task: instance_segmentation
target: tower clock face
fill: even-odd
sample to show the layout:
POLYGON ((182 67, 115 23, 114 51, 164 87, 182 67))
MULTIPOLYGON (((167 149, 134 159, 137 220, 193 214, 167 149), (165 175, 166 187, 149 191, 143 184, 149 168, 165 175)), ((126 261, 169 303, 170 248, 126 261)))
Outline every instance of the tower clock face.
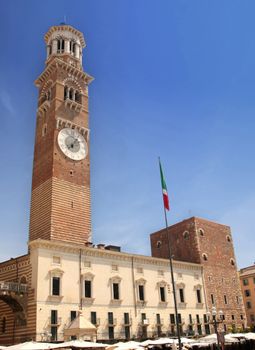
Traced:
POLYGON ((58 135, 58 144, 62 152, 70 159, 79 161, 85 158, 87 154, 87 145, 85 140, 83 136, 77 131, 73 129, 69 128, 65 128, 61 130, 60 131, 58 135))

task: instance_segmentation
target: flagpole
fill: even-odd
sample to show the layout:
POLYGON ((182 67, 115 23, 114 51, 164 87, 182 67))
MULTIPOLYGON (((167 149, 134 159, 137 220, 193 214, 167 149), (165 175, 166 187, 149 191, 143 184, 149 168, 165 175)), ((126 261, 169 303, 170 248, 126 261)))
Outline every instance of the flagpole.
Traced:
MULTIPOLYGON (((164 205, 164 212, 165 222, 167 237, 167 242, 169 259, 169 263, 171 278, 171 280, 173 291, 174 304, 176 325, 178 341, 179 349, 180 350, 182 349, 181 339, 179 323, 178 316, 177 300, 176 295, 175 283, 173 269, 172 253, 170 244, 169 235, 168 225, 168 221, 167 217, 165 203, 164 205)), ((159 156, 159 160, 160 170, 161 168, 160 157, 159 156)))

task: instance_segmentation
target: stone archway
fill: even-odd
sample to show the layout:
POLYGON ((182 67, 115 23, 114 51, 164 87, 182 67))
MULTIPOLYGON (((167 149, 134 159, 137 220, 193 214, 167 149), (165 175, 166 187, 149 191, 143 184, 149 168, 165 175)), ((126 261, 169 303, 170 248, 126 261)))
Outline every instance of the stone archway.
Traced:
POLYGON ((27 285, 25 284, 13 282, 7 282, 1 281, 0 284, 0 300, 1 300, 6 304, 7 304, 12 311, 16 325, 26 325, 27 319, 27 285))

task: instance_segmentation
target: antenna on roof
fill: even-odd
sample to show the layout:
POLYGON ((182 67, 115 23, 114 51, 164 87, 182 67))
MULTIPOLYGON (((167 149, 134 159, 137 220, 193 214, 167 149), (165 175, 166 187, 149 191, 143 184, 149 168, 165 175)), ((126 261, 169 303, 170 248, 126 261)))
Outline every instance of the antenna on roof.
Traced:
POLYGON ((64 15, 64 21, 59 24, 61 25, 66 25, 66 15, 64 15))

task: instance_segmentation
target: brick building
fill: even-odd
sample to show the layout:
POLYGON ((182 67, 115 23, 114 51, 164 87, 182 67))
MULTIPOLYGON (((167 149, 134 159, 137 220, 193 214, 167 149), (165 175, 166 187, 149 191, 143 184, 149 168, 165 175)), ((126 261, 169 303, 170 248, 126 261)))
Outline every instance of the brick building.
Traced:
POLYGON ((230 227, 203 219, 194 217, 188 219, 160 231, 150 234, 152 257, 169 258, 168 239, 171 247, 173 258, 177 260, 202 264, 204 277, 204 287, 207 307, 209 312, 214 305, 217 310, 223 310, 223 321, 222 325, 225 330, 243 328, 246 326, 244 305, 237 270, 232 237, 230 227))
POLYGON ((255 265, 253 265, 240 269, 239 273, 241 286, 245 308, 247 319, 247 325, 251 330, 255 330, 255 265))

